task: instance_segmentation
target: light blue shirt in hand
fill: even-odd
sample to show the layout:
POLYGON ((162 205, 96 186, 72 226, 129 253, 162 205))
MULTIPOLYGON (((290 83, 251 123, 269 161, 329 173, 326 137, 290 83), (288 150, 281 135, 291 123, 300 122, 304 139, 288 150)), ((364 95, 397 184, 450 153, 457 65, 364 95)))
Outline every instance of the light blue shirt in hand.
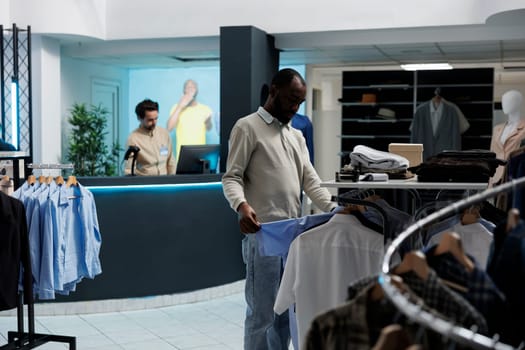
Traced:
POLYGON ((259 249, 259 253, 264 256, 278 256, 283 257, 283 265, 292 241, 300 234, 312 228, 327 222, 340 209, 339 207, 330 212, 305 216, 304 217, 288 219, 265 223, 261 223, 261 228, 256 234, 256 238, 258 242, 259 249))

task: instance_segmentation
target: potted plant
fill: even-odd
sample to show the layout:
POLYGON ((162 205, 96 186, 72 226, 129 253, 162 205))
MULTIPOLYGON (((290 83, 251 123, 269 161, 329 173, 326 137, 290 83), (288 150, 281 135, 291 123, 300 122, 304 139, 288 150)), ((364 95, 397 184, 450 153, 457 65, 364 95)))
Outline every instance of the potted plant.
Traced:
POLYGON ((101 106, 97 106, 91 105, 89 110, 84 103, 75 103, 72 107, 70 116, 68 121, 72 127, 72 131, 69 138, 67 154, 67 160, 74 164, 74 174, 77 176, 117 176, 119 153, 121 149, 118 143, 114 143, 109 151, 104 139, 106 134, 105 130, 108 113, 106 109, 101 106))

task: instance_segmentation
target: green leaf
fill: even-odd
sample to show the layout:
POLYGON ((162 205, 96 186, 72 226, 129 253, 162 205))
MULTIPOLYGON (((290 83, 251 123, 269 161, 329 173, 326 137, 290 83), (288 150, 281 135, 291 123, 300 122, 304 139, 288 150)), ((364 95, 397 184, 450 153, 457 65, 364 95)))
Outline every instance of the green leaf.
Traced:
POLYGON ((112 176, 117 175, 119 157, 119 153, 123 149, 117 144, 111 145, 111 151, 108 152, 109 146, 105 144, 104 140, 107 133, 105 131, 108 113, 107 109, 103 108, 101 105, 97 106, 92 105, 88 108, 84 103, 74 103, 70 111, 70 115, 67 120, 71 126, 71 134, 68 141, 67 160, 74 164, 74 173, 78 176, 112 176))

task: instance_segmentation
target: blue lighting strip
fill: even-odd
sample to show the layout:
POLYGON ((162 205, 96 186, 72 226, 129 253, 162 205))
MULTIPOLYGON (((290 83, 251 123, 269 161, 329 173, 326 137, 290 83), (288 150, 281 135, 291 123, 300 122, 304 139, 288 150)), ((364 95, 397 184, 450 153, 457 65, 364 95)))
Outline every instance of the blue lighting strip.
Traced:
POLYGON ((204 183, 175 184, 158 184, 140 185, 136 185, 94 186, 87 186, 85 187, 91 191, 99 192, 136 191, 143 191, 145 190, 162 191, 178 190, 183 191, 191 190, 212 189, 222 189, 222 182, 206 182, 204 183))
POLYGON ((18 133, 19 128, 18 97, 18 85, 17 81, 13 78, 11 85, 11 143, 15 146, 18 151, 19 148, 18 139, 19 131, 18 133))

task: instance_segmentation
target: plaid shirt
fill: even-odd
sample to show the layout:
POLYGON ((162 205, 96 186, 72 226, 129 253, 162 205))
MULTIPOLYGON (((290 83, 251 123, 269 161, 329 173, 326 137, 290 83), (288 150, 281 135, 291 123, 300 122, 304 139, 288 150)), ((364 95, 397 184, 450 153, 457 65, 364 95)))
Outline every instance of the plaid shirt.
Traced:
MULTIPOLYGON (((428 307, 444 315, 445 319, 449 319, 458 323, 465 328, 469 328, 474 324, 478 326, 478 332, 487 334, 487 326, 486 321, 482 315, 466 300, 462 297, 458 295, 440 282, 435 271, 431 270, 426 281, 421 280, 414 272, 408 272, 400 275, 404 282, 417 296, 421 298, 428 307)), ((348 300, 354 299, 360 292, 364 288, 377 280, 379 276, 370 276, 357 281, 348 287, 348 300)))
POLYGON ((479 268, 473 257, 468 256, 475 264, 474 270, 470 272, 456 260, 452 254, 448 253, 435 256, 434 252, 437 246, 433 246, 425 251, 428 265, 434 269, 440 278, 453 282, 466 288, 467 292, 462 292, 454 289, 452 290, 463 297, 483 315, 488 325, 490 334, 498 332, 503 317, 505 317, 504 311, 506 306, 505 296, 497 287, 487 273, 479 268))
MULTIPOLYGON (((421 344, 424 349, 441 350, 444 346, 441 335, 423 328, 419 325, 408 321, 387 298, 380 301, 372 301, 369 297, 369 293, 377 280, 377 276, 362 279, 351 285, 349 291, 352 295, 356 292, 352 300, 343 305, 317 316, 313 321, 306 337, 305 350, 334 349, 350 349, 354 350, 369 349, 375 344, 381 333, 381 329, 390 324, 396 323, 400 324, 411 342, 421 344)), ((441 318, 446 318, 437 312, 431 309, 407 287, 406 295, 410 301, 421 306, 425 311, 430 312, 441 318)))
POLYGON ((486 321, 482 315, 467 301, 444 285, 440 282, 435 271, 430 270, 427 280, 422 280, 412 271, 399 275, 403 280, 418 296, 422 298, 429 307, 438 311, 453 321, 466 328, 470 328, 472 325, 476 325, 479 333, 486 334, 488 333, 486 321))

